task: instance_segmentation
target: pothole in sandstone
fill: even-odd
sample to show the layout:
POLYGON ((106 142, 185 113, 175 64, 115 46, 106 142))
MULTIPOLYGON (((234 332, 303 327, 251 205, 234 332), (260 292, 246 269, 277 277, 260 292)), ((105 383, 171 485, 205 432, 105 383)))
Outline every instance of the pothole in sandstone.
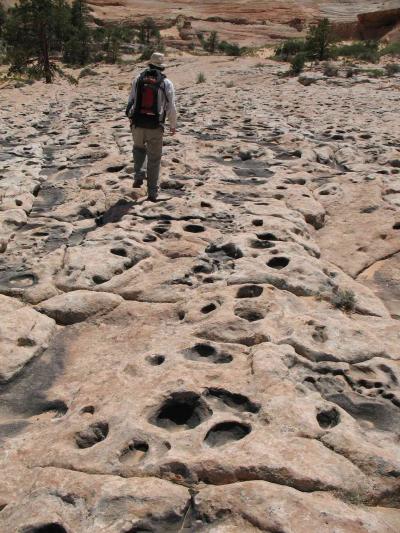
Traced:
POLYGON ((224 364, 229 363, 234 359, 231 355, 220 351, 212 345, 204 343, 199 343, 184 351, 185 357, 190 360, 208 362, 218 364, 224 364))
POLYGON ((288 265, 290 261, 288 258, 279 256, 281 257, 274 257, 270 259, 267 263, 267 266, 271 268, 279 270, 283 269, 288 266, 288 265))
POLYGON ((234 421, 228 421, 219 423, 212 427, 208 432, 205 438, 206 444, 211 447, 219 447, 232 442, 240 440, 247 436, 251 431, 251 427, 250 425, 234 421))
POLYGON ((223 404, 237 411, 243 412, 258 413, 260 410, 260 404, 256 403, 251 400, 246 396, 238 393, 233 393, 225 389, 221 388, 212 387, 205 390, 204 395, 208 398, 213 398, 217 400, 223 404))
POLYGON ((235 309, 234 314, 240 318, 245 320, 249 322, 253 322, 258 321, 264 318, 265 315, 261 310, 253 308, 252 308, 239 307, 235 309))
POLYGON ((192 429, 196 427, 212 415, 212 411, 201 397, 197 394, 193 392, 186 392, 180 392, 172 393, 169 398, 165 400, 154 416, 150 418, 150 422, 153 424, 171 431, 192 429))
POLYGON ((205 227, 201 225, 197 224, 188 224, 183 227, 184 231, 192 233, 200 233, 205 231, 205 227))
POLYGON ((204 314, 208 314, 213 311, 216 310, 217 306, 213 303, 211 303, 206 305, 201 308, 201 313, 204 314))
POLYGON ((146 360, 150 365, 155 366, 159 366, 165 362, 165 356, 156 354, 156 355, 147 356, 146 359, 146 360))
POLYGON ((92 424, 85 430, 76 433, 75 438, 75 442, 78 448, 89 448, 102 441, 106 438, 109 432, 109 426, 107 422, 98 422, 93 424, 92 424))
POLYGON ((247 285, 239 288, 236 295, 236 298, 253 298, 261 296, 263 292, 263 287, 256 285, 247 285))
POLYGON ((120 462, 123 463, 135 464, 140 462, 144 459, 147 454, 149 450, 149 446, 146 441, 140 440, 134 440, 129 443, 127 447, 123 450, 119 459, 120 462))
POLYGON ((338 425, 340 421, 340 414, 337 409, 333 407, 333 408, 325 410, 321 410, 317 415, 317 420, 321 428, 325 429, 329 429, 334 427, 338 425))
POLYGON ((30 527, 26 529, 23 530, 24 533, 67 533, 67 530, 61 525, 57 523, 51 523, 36 527, 30 527))

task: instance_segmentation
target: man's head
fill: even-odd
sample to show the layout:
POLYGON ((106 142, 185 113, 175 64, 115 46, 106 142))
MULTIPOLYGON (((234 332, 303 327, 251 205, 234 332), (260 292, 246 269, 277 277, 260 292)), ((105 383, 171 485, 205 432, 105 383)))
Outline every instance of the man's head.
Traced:
POLYGON ((164 70, 166 66, 164 63, 164 54, 158 52, 154 52, 151 57, 149 61, 149 65, 151 68, 155 68, 159 70, 164 70))

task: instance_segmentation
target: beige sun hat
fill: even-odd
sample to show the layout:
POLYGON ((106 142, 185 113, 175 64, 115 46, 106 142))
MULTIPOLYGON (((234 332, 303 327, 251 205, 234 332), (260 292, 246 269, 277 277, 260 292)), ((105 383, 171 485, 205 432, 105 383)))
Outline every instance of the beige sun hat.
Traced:
POLYGON ((154 52, 151 57, 149 61, 149 64, 160 67, 161 68, 165 68, 166 66, 164 62, 165 58, 164 54, 158 52, 154 52))

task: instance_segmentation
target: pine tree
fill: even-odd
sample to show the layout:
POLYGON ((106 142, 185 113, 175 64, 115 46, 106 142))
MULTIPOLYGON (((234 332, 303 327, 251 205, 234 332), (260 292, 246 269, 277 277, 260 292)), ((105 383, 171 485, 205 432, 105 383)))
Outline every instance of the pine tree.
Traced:
POLYGON ((65 44, 64 54, 63 58, 66 63, 83 66, 89 61, 90 57, 91 32, 88 23, 89 10, 84 0, 74 0, 71 7, 70 23, 71 25, 69 38, 65 44))
POLYGON ((334 40, 334 36, 332 26, 329 20, 325 18, 316 25, 310 27, 306 40, 306 49, 309 55, 319 60, 329 59, 330 47, 334 40))
POLYGON ((3 6, 0 3, 0 40, 2 37, 3 30, 6 20, 6 12, 3 6))
POLYGON ((54 37, 54 5, 52 0, 20 0, 19 4, 9 10, 7 19, 4 28, 4 39, 7 46, 11 72, 28 73, 31 77, 45 79, 46 83, 51 83, 55 73, 55 66, 50 59, 51 42, 54 37))

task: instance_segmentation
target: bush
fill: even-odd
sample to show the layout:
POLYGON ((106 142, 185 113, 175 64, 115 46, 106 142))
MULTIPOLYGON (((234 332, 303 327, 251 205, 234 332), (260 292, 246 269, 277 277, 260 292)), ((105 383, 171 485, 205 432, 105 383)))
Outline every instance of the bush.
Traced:
POLYGON ((385 71, 382 69, 362 69, 361 72, 373 78, 379 78, 384 76, 385 75, 385 71))
POLYGON ((297 54, 305 50, 305 41, 300 39, 289 39, 278 45, 275 49, 274 53, 276 58, 286 61, 293 57, 297 54))
POLYGON ((388 55, 399 56, 400 58, 400 42, 394 42, 392 43, 387 45, 380 53, 382 55, 388 55))
POLYGON ((337 57, 350 57, 358 59, 375 63, 379 60, 379 44, 375 41, 360 41, 347 45, 335 46, 332 50, 332 56, 337 57))
POLYGON ((338 76, 339 70, 334 64, 330 63, 326 63, 324 66, 323 70, 323 74, 328 77, 333 77, 338 76))
POLYGON ((292 75, 296 75, 300 74, 303 70, 307 59, 307 54, 303 52, 300 52, 294 56, 290 63, 291 65, 290 74, 292 75))
POLYGON ((237 57, 242 55, 246 49, 245 47, 241 48, 238 44, 234 43, 230 43, 225 41, 221 41, 218 45, 218 49, 228 56, 235 56, 237 57))
POLYGON ((204 83, 206 80, 206 78, 203 72, 200 72, 197 77, 196 82, 197 84, 204 83))
POLYGON ((332 304, 336 307, 343 310, 348 311, 354 311, 356 303, 356 296, 352 290, 347 290, 338 289, 338 291, 333 295, 332 300, 332 304))
POLYGON ((400 64, 390 63, 385 66, 385 70, 387 75, 390 76, 392 76, 400 73, 400 64))

